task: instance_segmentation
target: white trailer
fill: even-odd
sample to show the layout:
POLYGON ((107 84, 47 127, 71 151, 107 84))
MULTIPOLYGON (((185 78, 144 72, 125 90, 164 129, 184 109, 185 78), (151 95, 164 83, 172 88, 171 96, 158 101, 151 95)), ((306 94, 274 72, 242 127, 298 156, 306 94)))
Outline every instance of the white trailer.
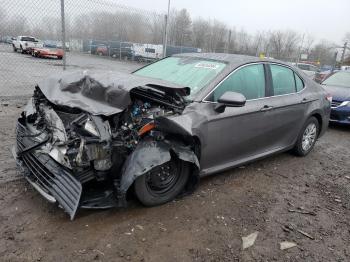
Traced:
POLYGON ((163 57, 163 45, 145 44, 134 43, 132 46, 132 50, 134 58, 137 61, 151 61, 159 59, 163 57))

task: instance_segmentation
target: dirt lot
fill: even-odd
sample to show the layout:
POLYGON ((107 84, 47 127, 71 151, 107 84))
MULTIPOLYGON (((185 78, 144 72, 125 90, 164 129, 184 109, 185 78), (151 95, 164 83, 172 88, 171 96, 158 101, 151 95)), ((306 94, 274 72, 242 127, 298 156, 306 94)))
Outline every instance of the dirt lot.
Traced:
POLYGON ((163 206, 152 208, 145 208, 135 201, 131 202, 130 208, 124 210, 90 211, 80 211, 75 220, 71 222, 61 209, 48 203, 15 173, 15 165, 9 150, 14 142, 14 124, 24 100, 14 100, 10 103, 3 100, 0 107, 0 132, 1 136, 0 155, 1 166, 0 171, 0 253, 1 261, 179 261, 350 261, 350 162, 350 129, 343 127, 332 127, 317 144, 314 151, 306 158, 297 158, 287 153, 270 158, 214 176, 203 179, 197 191, 193 194, 163 206), (242 236, 246 236, 256 231, 259 233, 254 245, 242 251, 242 236), (280 241, 291 241, 297 243, 297 247, 281 251, 279 245, 280 241), (308 233, 313 240, 297 231, 308 233), (289 211, 294 210, 311 214, 303 214, 289 211))

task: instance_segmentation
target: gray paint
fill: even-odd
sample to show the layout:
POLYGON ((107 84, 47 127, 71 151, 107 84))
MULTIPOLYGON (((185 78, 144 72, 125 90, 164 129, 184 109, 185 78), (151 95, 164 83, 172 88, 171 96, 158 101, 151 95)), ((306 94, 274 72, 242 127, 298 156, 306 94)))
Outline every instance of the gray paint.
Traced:
POLYGON ((179 86, 175 84, 164 81, 135 75, 126 73, 108 71, 108 72, 73 71, 75 72, 65 72, 61 74, 56 74, 38 83, 38 85, 45 96, 49 101, 57 105, 63 105, 78 108, 95 115, 110 115, 119 113, 125 109, 131 102, 129 93, 132 88, 140 86, 153 85, 157 85, 162 87, 164 91, 173 90, 183 95, 188 92, 188 88, 179 86))
MULTIPOLYGON (((156 128, 167 133, 178 134, 187 143, 187 147, 174 140, 169 141, 165 140, 160 141, 143 139, 128 157, 124 164, 121 179, 118 188, 118 199, 123 201, 126 192, 136 178, 146 173, 154 167, 163 164, 171 159, 171 151, 181 160, 192 163, 196 170, 190 178, 191 181, 198 181, 197 176, 202 176, 225 170, 272 154, 290 149, 294 146, 304 124, 310 116, 317 114, 321 119, 321 136, 325 131, 329 121, 330 103, 326 98, 325 90, 299 70, 282 62, 274 60, 268 60, 245 56, 220 54, 183 54, 177 56, 190 56, 227 62, 228 67, 210 83, 186 106, 181 114, 177 114, 167 117, 160 117, 155 120, 156 128), (237 69, 250 63, 279 64, 293 70, 303 79, 305 87, 302 91, 291 94, 247 100, 243 107, 226 107, 224 111, 220 113, 215 110, 218 102, 209 102, 204 99, 224 78, 237 69), (201 149, 197 152, 193 152, 196 147, 201 149)), ((73 72, 58 76, 54 76, 38 84, 44 94, 52 103, 80 108, 94 115, 111 115, 123 111, 131 102, 129 93, 133 88, 149 84, 160 85, 162 90, 170 94, 176 92, 183 95, 187 94, 187 89, 163 81, 115 72, 100 73, 73 72)))
MULTIPOLYGON (((312 115, 318 113, 322 118, 322 134, 329 122, 330 103, 325 99, 326 93, 317 83, 310 79, 300 70, 286 63, 272 59, 261 59, 257 57, 229 54, 197 53, 174 55, 178 57, 197 57, 203 59, 215 60, 227 63, 226 68, 210 83, 199 92, 193 100, 184 110, 182 114, 168 117, 171 122, 180 127, 185 132, 184 136, 197 137, 201 144, 201 154, 200 159, 201 169, 200 174, 205 175, 214 173, 277 152, 289 149, 293 146, 305 121, 312 115), (270 63, 283 65, 293 70, 303 79, 305 88, 300 92, 287 95, 268 97, 247 101, 243 107, 227 107, 223 113, 219 113, 214 110, 217 103, 202 101, 226 76, 238 68, 251 63, 270 63), (268 111, 261 110, 265 105, 274 108, 268 111)), ((125 92, 121 91, 123 95, 134 87, 139 85, 158 80, 145 78, 141 79, 134 75, 108 72, 103 74, 91 74, 90 77, 100 82, 103 87, 113 86, 109 90, 114 90, 119 83, 125 88, 125 92)), ((68 98, 58 85, 59 91, 59 102, 71 106, 76 106, 88 111, 110 114, 121 111, 131 99, 126 95, 127 103, 121 98, 120 108, 113 107, 106 105, 105 100, 103 102, 83 97, 84 104, 79 104, 70 92, 68 98), (83 108, 86 102, 87 108, 83 108)), ((45 88, 51 99, 55 100, 55 91, 48 90, 49 82, 45 83, 45 88)), ((73 74, 67 78, 69 83, 79 81, 79 74, 73 74)), ((53 84, 57 85, 57 77, 53 84)))

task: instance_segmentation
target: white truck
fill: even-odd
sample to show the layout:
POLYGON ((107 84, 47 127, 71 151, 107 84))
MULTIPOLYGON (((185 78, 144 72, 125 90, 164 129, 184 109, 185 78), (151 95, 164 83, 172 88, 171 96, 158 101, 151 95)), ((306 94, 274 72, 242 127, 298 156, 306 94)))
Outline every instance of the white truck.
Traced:
POLYGON ((43 46, 43 42, 33 37, 29 36, 17 36, 12 42, 12 44, 14 52, 20 51, 22 53, 31 53, 34 47, 35 48, 42 48, 43 46))

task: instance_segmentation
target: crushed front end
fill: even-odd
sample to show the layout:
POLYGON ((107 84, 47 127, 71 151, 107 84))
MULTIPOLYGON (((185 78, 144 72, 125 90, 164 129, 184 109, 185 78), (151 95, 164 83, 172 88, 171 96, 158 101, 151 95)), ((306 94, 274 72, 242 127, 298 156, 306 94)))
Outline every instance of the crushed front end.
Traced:
POLYGON ((126 193, 135 179, 158 165, 160 166, 170 159, 170 154, 176 154, 183 160, 199 166, 198 161, 191 148, 180 143, 173 143, 168 140, 169 136, 155 127, 156 118, 180 114, 184 107, 183 101, 178 101, 150 88, 135 88, 130 92, 131 102, 125 109, 120 112, 109 115, 98 115, 90 113, 78 107, 67 106, 50 102, 37 86, 34 94, 18 120, 16 129, 17 141, 15 152, 18 166, 26 178, 38 192, 51 202, 57 202, 73 219, 77 212, 78 208, 105 208, 126 206, 126 193), (157 149, 156 154, 147 157, 137 152, 147 152, 149 148, 157 149))

